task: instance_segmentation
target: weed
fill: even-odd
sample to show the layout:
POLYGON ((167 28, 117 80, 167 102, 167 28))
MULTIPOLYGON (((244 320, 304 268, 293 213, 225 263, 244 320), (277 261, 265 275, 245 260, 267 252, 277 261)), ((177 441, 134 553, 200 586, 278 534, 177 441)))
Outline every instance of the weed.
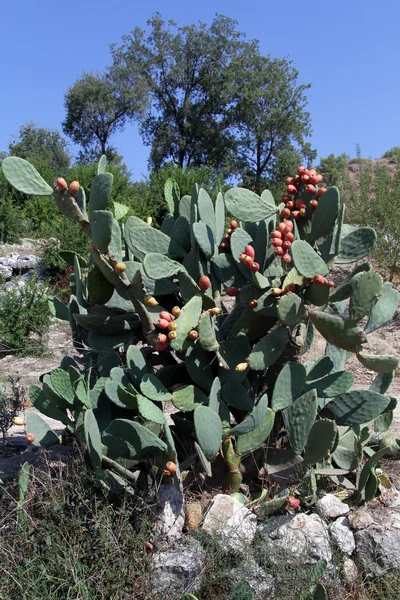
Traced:
POLYGON ((6 435, 12 424, 14 418, 17 417, 24 407, 24 401, 25 391, 16 378, 9 376, 8 380, 10 385, 8 389, 7 387, 0 388, 0 432, 2 435, 2 444, 4 449, 6 441, 6 435))

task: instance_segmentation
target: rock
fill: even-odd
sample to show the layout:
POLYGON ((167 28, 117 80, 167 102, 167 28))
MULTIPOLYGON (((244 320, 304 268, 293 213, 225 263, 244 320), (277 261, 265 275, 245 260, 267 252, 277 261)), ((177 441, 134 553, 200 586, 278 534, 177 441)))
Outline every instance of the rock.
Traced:
POLYGON ((348 519, 351 527, 355 530, 360 530, 365 529, 373 524, 374 524, 374 520, 372 516, 364 509, 360 509, 352 512, 348 515, 348 519))
POLYGON ((356 164, 352 164, 348 166, 348 170, 351 172, 355 173, 359 171, 360 170, 360 166, 356 164))
POLYGON ((168 540, 175 540, 181 537, 184 524, 183 503, 183 495, 180 491, 176 489, 175 485, 160 485, 159 489, 157 493, 159 504, 157 512, 157 517, 156 530, 157 538, 162 538, 168 540))
POLYGON ((371 578, 383 576, 390 571, 400 571, 400 513, 394 510, 383 509, 375 515, 375 524, 371 525, 367 528, 356 532, 355 537, 356 541, 357 555, 360 562, 367 577, 371 578))
POLYGON ((351 589, 356 587, 358 583, 359 577, 358 569, 354 561, 350 558, 346 558, 343 563, 342 574, 346 584, 351 589))
POLYGON ((344 517, 340 517, 331 524, 330 528, 330 532, 333 539, 339 548, 343 553, 351 555, 355 548, 355 541, 353 533, 351 530, 350 524, 348 518, 344 517))
POLYGON ((161 593, 169 594, 163 597, 166 598, 179 597, 185 593, 196 593, 200 587, 204 556, 204 551, 198 541, 192 538, 188 538, 178 542, 171 548, 154 556, 152 567, 152 586, 154 594, 161 593))
POLYGON ((336 518, 340 516, 346 515, 351 511, 348 505, 344 503, 333 494, 327 494, 316 502, 316 510, 320 516, 326 519, 332 519, 336 518))
POLYGON ((203 517, 203 510, 200 502, 189 502, 191 503, 186 503, 185 508, 185 524, 188 530, 197 529, 200 525, 202 521, 203 517))
POLYGON ((266 600, 269 598, 274 598, 274 578, 268 574, 260 567, 252 556, 248 556, 235 568, 230 572, 227 578, 230 584, 237 585, 244 580, 248 583, 253 593, 254 600, 266 600))
POLYGON ((29 255, 21 256, 17 253, 13 253, 7 257, 0 257, 0 265, 8 267, 12 269, 12 271, 23 272, 32 269, 36 268, 40 262, 40 257, 33 255, 29 255))
POLYGON ((11 278, 12 276, 12 269, 11 267, 0 264, 0 276, 7 280, 11 278))
POLYGON ((322 519, 316 514, 308 515, 301 513, 294 516, 282 516, 272 517, 258 529, 261 539, 259 550, 263 560, 268 564, 279 566, 284 565, 315 564, 319 559, 324 559, 328 562, 332 560, 332 555, 327 527, 322 519))
POLYGON ((204 520, 203 529, 208 534, 217 539, 225 550, 231 550, 237 552, 245 552, 247 546, 251 544, 254 538, 257 527, 257 516, 239 502, 227 495, 222 494, 218 494, 213 500, 204 520))

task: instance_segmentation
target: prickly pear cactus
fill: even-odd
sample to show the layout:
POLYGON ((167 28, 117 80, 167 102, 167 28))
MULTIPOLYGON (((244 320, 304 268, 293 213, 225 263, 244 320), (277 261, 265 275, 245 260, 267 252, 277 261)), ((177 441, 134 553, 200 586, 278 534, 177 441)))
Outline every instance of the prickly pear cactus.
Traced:
MULTIPOLYGON (((263 473, 278 481, 302 482, 302 499, 313 502, 321 486, 342 484, 355 491, 355 499, 370 498, 377 490, 374 468, 379 458, 399 455, 398 442, 385 436, 378 451, 380 437, 390 426, 397 401, 387 393, 399 360, 393 356, 374 355, 364 349, 370 333, 391 320, 397 308, 400 294, 365 262, 377 239, 373 229, 344 225, 345 207, 336 188, 322 188, 322 175, 302 167, 287 182, 287 191, 278 206, 267 189, 259 196, 244 188, 233 188, 213 202, 206 191, 195 186, 191 195, 181 198, 176 183, 168 180, 165 191, 169 212, 159 228, 130 215, 123 227, 118 220, 127 214, 123 206, 109 203, 113 176, 106 172, 103 156, 88 199, 79 184, 56 179, 53 192, 58 209, 92 238, 91 254, 85 269, 75 260, 75 285, 68 308, 53 298, 53 315, 69 321, 80 361, 67 358, 30 391, 31 401, 42 413, 62 421, 79 442, 85 445, 93 465, 110 487, 142 486, 158 476, 181 486, 180 469, 192 469, 212 476, 217 455, 225 462, 225 476, 220 482, 228 492, 238 492, 254 452, 263 473), (369 390, 354 389, 354 376, 345 366, 351 355, 377 374, 369 390), (345 280, 336 285, 328 273, 334 264, 357 263, 345 280), (326 339, 326 353, 317 360, 305 360, 317 333, 326 339), (356 486, 354 473, 364 464, 364 456, 368 457, 356 486)), ((26 193, 49 194, 48 186, 28 162, 10 157, 2 162, 7 181, 26 193)), ((44 445, 60 441, 39 421, 28 424, 36 443, 44 445)), ((280 492, 279 507, 289 495, 280 492)), ((253 474, 253 484, 262 484, 253 474)))

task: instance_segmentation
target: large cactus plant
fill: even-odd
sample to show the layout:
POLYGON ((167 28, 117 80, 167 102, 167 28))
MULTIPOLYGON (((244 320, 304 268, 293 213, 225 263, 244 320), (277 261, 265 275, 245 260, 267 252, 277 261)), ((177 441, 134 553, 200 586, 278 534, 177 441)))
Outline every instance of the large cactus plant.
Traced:
MULTIPOLYGON (((336 188, 321 188, 321 176, 302 167, 287 182, 287 192, 278 206, 267 189, 260 197, 247 189, 233 188, 213 202, 206 191, 195 186, 191 196, 181 197, 176 183, 168 180, 165 190, 168 212, 159 230, 132 215, 121 225, 127 209, 109 201, 113 177, 107 170, 104 156, 100 161, 87 206, 84 189, 57 178, 52 190, 28 162, 12 157, 3 160, 3 172, 9 182, 24 193, 53 194, 59 210, 92 238, 91 254, 85 270, 76 257, 72 295, 68 308, 53 298, 52 306, 55 316, 70 321, 75 347, 82 353, 79 363, 69 358, 44 377, 42 387, 32 386, 29 397, 40 412, 63 422, 67 430, 86 446, 93 465, 111 485, 144 485, 152 477, 169 477, 181 486, 180 467, 201 469, 211 476, 215 463, 225 460, 224 489, 235 493, 241 486, 247 456, 264 448, 263 472, 276 474, 283 470, 291 481, 303 481, 304 498, 314 499, 318 488, 329 480, 355 490, 356 498, 371 497, 378 487, 374 467, 381 456, 397 456, 397 441, 386 434, 377 454, 371 444, 371 426, 380 437, 390 426, 397 401, 387 393, 399 360, 393 356, 378 356, 364 350, 368 334, 390 321, 397 308, 400 294, 364 261, 377 242, 373 229, 344 225, 345 207, 336 188), (369 390, 353 390, 354 375, 346 369, 346 362, 354 353, 363 366, 377 373, 369 390), (327 275, 334 264, 358 263, 345 280, 335 287, 327 275), (308 361, 301 358, 311 349, 316 331, 326 339, 325 356, 308 361), (365 455, 368 459, 357 481, 347 475, 361 469, 365 455), (173 405, 174 413, 167 418, 165 407, 173 405)), ((39 416, 29 413, 26 420, 27 433, 35 434, 33 444, 46 445, 60 441, 39 416)))

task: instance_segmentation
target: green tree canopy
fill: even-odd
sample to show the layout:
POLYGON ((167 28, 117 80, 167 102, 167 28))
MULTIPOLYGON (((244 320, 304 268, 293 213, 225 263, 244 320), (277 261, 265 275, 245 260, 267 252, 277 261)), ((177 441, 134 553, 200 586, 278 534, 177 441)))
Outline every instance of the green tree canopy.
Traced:
POLYGON ((336 156, 332 153, 325 158, 321 158, 320 165, 318 169, 323 175, 325 183, 329 186, 338 185, 342 180, 347 170, 349 162, 349 157, 346 153, 336 156))

